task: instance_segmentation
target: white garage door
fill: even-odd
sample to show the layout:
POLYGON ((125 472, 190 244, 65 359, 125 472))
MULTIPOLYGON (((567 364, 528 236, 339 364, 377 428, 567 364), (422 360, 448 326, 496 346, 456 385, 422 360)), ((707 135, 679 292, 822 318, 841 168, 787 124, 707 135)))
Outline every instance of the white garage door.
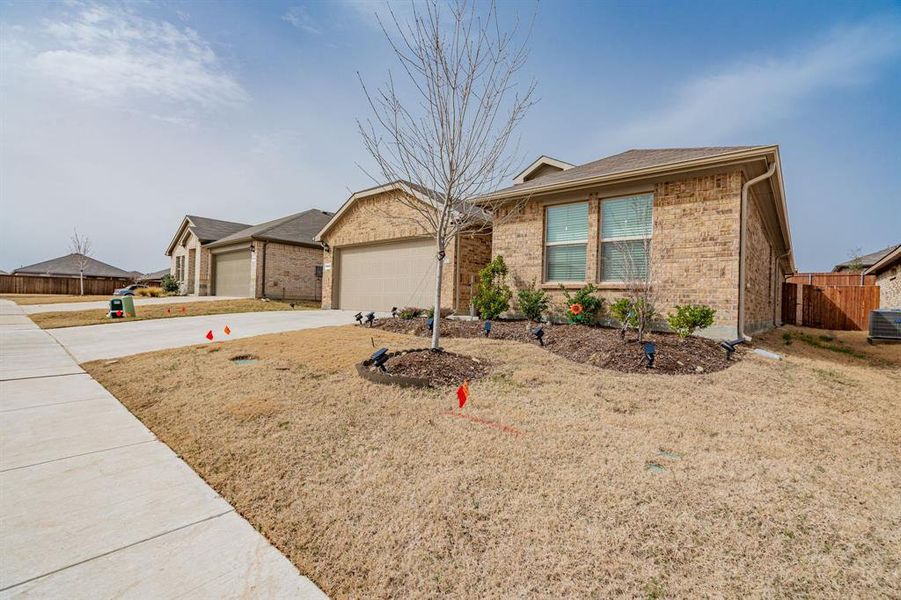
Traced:
POLYGON ((213 294, 217 296, 225 296, 248 297, 253 295, 250 288, 251 270, 251 254, 249 249, 213 255, 213 275, 214 281, 213 294))
POLYGON ((432 305, 434 297, 435 259, 434 241, 425 239, 340 249, 339 268, 338 307, 342 309, 387 311, 396 306, 400 308, 407 306, 426 307, 432 305))

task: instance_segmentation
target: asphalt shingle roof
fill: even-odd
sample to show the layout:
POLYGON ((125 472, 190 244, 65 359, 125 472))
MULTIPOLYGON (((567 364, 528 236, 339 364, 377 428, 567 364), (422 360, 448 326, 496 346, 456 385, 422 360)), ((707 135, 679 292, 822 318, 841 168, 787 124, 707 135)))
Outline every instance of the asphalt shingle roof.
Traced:
POLYGON ((897 248, 899 244, 894 244, 881 250, 859 257, 859 260, 852 259, 835 265, 833 271, 837 271, 850 266, 857 261, 863 268, 867 268, 875 264, 897 248))
POLYGON ((247 227, 219 239, 209 246, 216 247, 253 239, 258 240, 298 244, 318 247, 319 243, 314 241, 314 237, 332 217, 333 213, 315 209, 308 210, 257 225, 247 227))
MULTIPOLYGON (((20 273, 40 275, 78 276, 80 272, 79 265, 79 255, 75 253, 22 267, 14 270, 13 274, 20 273)), ((84 276, 95 277, 124 278, 133 279, 133 273, 108 264, 88 256, 84 276)))
POLYGON ((586 163, 566 170, 550 174, 505 188, 492 193, 492 196, 518 193, 549 185, 560 184, 632 171, 710 157, 751 149, 758 146, 724 146, 716 147, 649 149, 634 149, 586 163))
POLYGON ((212 242, 233 234, 243 229, 250 227, 250 225, 242 223, 232 222, 192 215, 186 215, 192 225, 190 228, 202 243, 212 242))

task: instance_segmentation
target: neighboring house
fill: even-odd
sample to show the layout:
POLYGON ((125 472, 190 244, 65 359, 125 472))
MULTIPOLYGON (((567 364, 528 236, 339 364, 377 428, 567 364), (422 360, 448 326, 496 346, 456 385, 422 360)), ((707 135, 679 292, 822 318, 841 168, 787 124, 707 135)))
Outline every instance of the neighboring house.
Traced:
MULTIPOLYGON (((73 253, 68 255, 15 269, 12 273, 13 275, 69 277, 76 278, 80 277, 82 255, 73 253)), ((84 278, 117 279, 123 279, 134 280, 134 272, 124 270, 87 256, 84 272, 84 278)))
POLYGON ((169 268, 150 273, 143 274, 136 279, 140 282, 151 287, 158 287, 161 285, 162 279, 165 275, 169 275, 171 270, 169 268))
POLYGON ((663 317, 677 304, 704 303, 716 309, 715 325, 702 333, 712 337, 729 337, 763 331, 779 323, 783 275, 794 270, 778 146, 745 146, 672 149, 632 150, 578 166, 542 156, 517 177, 513 186, 488 194, 482 202, 504 202, 494 213, 492 256, 503 255, 509 270, 509 279, 518 289, 533 282, 560 301, 560 286, 573 290, 593 282, 609 302, 625 295, 628 280, 648 277, 654 286, 656 307, 663 317))
MULTIPOLYGON (((434 305, 435 277, 437 251, 433 237, 421 226, 415 209, 398 201, 399 196, 417 200, 430 210, 427 191, 408 182, 399 181, 354 193, 315 237, 324 244, 322 308, 383 311, 408 306, 429 307, 434 305)), ((448 246, 444 260, 442 283, 442 306, 454 309, 459 313, 468 313, 472 290, 478 271, 490 261, 491 233, 486 231, 460 233, 448 246)))
POLYGON ((865 270, 865 275, 875 275, 877 284, 880 289, 880 308, 901 308, 901 244, 889 248, 880 260, 870 266, 865 270))
POLYGON ((878 251, 855 258, 849 260, 838 264, 833 268, 832 272, 843 272, 864 271, 871 267, 897 248, 897 245, 890 246, 878 251))
POLYGON ((184 283, 184 292, 190 295, 206 295, 317 300, 321 297, 322 255, 321 245, 312 238, 331 217, 332 213, 315 209, 310 210, 257 225, 249 225, 192 216, 185 217, 166 253, 172 257, 171 272, 176 279, 184 283))
MULTIPOLYGON (((171 257, 170 273, 181 285, 181 292, 190 295, 212 295, 210 274, 210 252, 203 246, 249 227, 251 225, 190 215, 186 215, 164 254, 171 257)), ((245 292, 242 296, 249 295, 245 292)))

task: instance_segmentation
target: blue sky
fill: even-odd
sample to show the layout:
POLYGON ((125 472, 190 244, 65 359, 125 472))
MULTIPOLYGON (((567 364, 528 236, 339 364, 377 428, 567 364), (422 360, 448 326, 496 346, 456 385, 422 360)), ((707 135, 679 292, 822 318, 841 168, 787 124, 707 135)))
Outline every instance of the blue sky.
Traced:
MULTIPOLYGON (((0 3, 0 204, 0 267, 6 270, 66 253, 72 226, 93 239, 96 257, 127 269, 154 270, 167 266, 164 249, 185 212, 254 224, 312 207, 335 210, 352 191, 372 184, 356 164, 368 164, 354 121, 368 115, 357 76, 378 85, 394 63, 372 14, 385 9, 381 3, 349 0, 330 2, 280 2, 0 3)), ((539 5, 525 77, 537 79, 539 101, 521 126, 519 150, 526 162, 543 153, 577 164, 635 147, 780 144, 797 267, 801 270, 828 270, 858 246, 866 253, 901 241, 901 11, 897 2, 669 2, 544 2, 539 5)), ((534 4, 507 2, 499 8, 504 20, 530 19, 534 4)))

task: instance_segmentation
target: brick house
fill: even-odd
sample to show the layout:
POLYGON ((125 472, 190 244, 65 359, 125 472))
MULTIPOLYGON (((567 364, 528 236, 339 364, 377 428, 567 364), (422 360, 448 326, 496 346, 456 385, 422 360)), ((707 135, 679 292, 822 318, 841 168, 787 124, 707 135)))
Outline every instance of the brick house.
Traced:
POLYGON ((482 201, 496 206, 492 240, 492 256, 503 255, 516 288, 534 282, 559 301, 561 285, 572 290, 593 282, 608 301, 624 296, 627 279, 647 278, 654 284, 656 309, 664 316, 676 304, 704 303, 717 310, 715 325, 702 333, 712 337, 731 337, 763 331, 778 324, 781 311, 781 284, 784 274, 794 270, 778 146, 632 150, 577 166, 542 156, 518 176, 512 186, 487 195, 482 201))
POLYGON ((306 211, 257 225, 250 225, 189 215, 185 217, 165 253, 171 257, 170 273, 181 283, 183 293, 190 295, 208 295, 316 300, 321 298, 321 245, 312 238, 333 214, 313 208, 306 211))
MULTIPOLYGON (((417 220, 416 211, 406 203, 397 200, 402 196, 429 207, 426 191, 410 183, 399 181, 354 193, 315 237, 323 244, 322 307, 358 310, 388 310, 407 306, 428 307, 433 305, 436 259, 435 242, 417 220)), ((479 230, 459 234, 446 250, 442 281, 442 305, 459 313, 468 313, 472 289, 478 272, 491 258, 491 233, 481 226, 479 230)))
POLYGON ((901 308, 901 244, 889 248, 887 252, 883 253, 882 258, 866 269, 865 275, 875 275, 880 292, 880 308, 901 308))

